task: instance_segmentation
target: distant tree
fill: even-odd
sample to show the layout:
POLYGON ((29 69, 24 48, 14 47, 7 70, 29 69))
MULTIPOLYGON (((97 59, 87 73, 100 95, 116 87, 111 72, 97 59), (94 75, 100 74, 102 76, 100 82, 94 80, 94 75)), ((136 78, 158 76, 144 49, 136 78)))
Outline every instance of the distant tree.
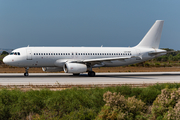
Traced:
POLYGON ((5 51, 4 51, 0 54, 3 55, 8 55, 9 53, 5 51))

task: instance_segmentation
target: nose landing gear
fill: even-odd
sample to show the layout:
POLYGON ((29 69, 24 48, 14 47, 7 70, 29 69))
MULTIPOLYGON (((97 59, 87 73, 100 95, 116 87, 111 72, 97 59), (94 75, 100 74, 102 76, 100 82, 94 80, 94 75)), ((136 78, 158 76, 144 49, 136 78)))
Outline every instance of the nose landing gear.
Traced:
POLYGON ((29 71, 29 67, 26 67, 25 70, 24 76, 29 76, 28 69, 29 71))

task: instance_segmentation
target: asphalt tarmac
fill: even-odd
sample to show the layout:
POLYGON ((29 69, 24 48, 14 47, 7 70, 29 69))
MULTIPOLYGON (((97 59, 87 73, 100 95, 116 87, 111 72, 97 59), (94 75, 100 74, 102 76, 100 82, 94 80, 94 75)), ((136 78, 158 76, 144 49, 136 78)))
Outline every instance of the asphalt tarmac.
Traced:
POLYGON ((26 85, 30 84, 37 85, 51 85, 59 83, 59 84, 66 85, 82 85, 95 84, 93 85, 100 84, 135 84, 154 83, 180 83, 180 72, 133 72, 127 73, 96 73, 96 76, 94 77, 90 77, 86 74, 88 73, 84 73, 79 76, 73 76, 72 74, 62 73, 29 73, 29 76, 27 77, 23 76, 23 73, 0 73, 0 85, 26 85))

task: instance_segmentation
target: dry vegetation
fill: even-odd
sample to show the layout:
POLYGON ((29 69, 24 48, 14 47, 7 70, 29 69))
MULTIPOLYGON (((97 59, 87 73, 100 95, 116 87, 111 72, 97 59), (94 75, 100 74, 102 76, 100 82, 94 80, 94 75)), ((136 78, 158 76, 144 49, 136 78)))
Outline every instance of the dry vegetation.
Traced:
MULTIPOLYGON (((180 71, 180 67, 102 67, 100 68, 93 68, 93 72, 94 71, 98 73, 103 72, 109 73, 107 72, 174 72, 178 71, 176 72, 180 71)), ((0 73, 24 73, 25 71, 25 69, 24 68, 12 67, 4 67, 0 66, 0 73)), ((43 71, 42 72, 42 68, 30 68, 29 71, 29 73, 47 73, 43 71)))

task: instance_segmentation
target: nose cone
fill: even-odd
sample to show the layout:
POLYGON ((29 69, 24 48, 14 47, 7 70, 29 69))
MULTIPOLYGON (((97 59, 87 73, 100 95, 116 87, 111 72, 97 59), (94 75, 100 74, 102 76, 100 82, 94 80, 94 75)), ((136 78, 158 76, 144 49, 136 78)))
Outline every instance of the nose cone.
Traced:
POLYGON ((7 56, 3 58, 3 62, 6 64, 9 64, 11 62, 11 58, 10 60, 8 56, 7 56))

